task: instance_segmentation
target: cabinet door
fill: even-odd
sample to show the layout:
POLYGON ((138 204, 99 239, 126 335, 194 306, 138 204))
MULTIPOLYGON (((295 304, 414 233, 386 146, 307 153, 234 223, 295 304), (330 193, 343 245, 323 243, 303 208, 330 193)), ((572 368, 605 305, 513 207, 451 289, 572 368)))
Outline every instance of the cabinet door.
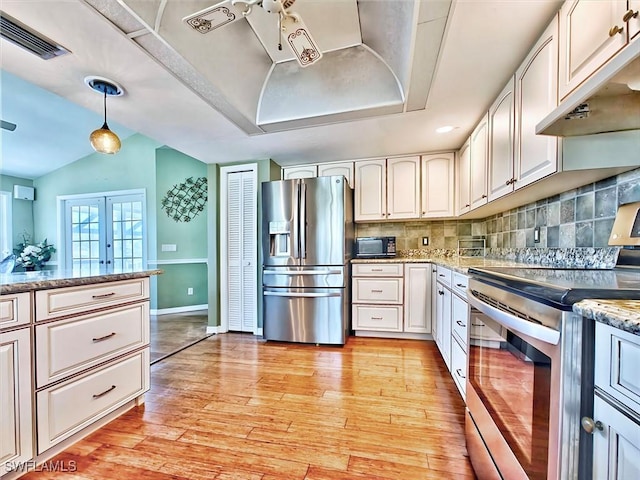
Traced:
POLYGON ((447 153, 435 155, 423 155, 421 161, 422 187, 421 205, 422 209, 421 214, 422 218, 441 217, 454 216, 454 153, 447 153))
POLYGON ((488 200, 491 201, 513 191, 514 151, 515 116, 515 107, 514 97, 515 81, 512 77, 489 109, 489 175, 488 200))
POLYGON ((420 156, 390 159, 387 160, 387 185, 388 189, 387 198, 387 218, 391 220, 398 219, 414 219, 420 217, 420 156))
POLYGON ((640 0, 628 0, 628 7, 629 9, 627 14, 632 16, 631 17, 628 22, 628 26, 629 38, 630 41, 637 36, 640 31, 640 0))
POLYGON ((381 220, 386 219, 387 210, 386 209, 387 200, 386 193, 387 189, 386 178, 386 159, 379 160, 370 160, 355 162, 355 184, 354 217, 355 221, 364 221, 381 220))
POLYGON ((431 298, 430 313, 432 324, 432 335, 435 341, 437 334, 437 301, 438 293, 437 274, 437 270, 435 265, 431 265, 430 273, 431 277, 431 298))
POLYGON ((560 11, 560 31, 559 82, 560 98, 562 99, 579 85, 627 44, 627 27, 622 20, 626 10, 626 2, 619 0, 568 0, 563 5, 560 11), (617 33, 619 28, 623 29, 617 33))
POLYGON ((347 180, 351 188, 354 188, 354 162, 344 162, 340 163, 320 164, 318 166, 318 176, 327 176, 340 175, 344 176, 347 180))
POLYGON ((640 425, 604 400, 596 395, 594 399, 594 420, 602 423, 603 429, 594 431, 593 460, 593 479, 621 480, 639 478, 640 472, 640 425))
POLYGON ((304 166, 287 167, 283 168, 283 172, 282 179, 285 180, 289 179, 306 178, 312 178, 318 176, 318 169, 317 165, 302 165, 304 166))
POLYGON ((556 74, 557 56, 557 20, 554 19, 516 72, 516 124, 515 179, 514 189, 518 189, 557 171, 558 163, 558 140, 555 136, 535 135, 535 125, 557 106, 557 78, 556 74))
POLYGON ((436 309, 437 327, 437 333, 438 337, 436 342, 439 348, 448 369, 451 371, 450 353, 451 349, 451 291, 438 282, 437 291, 438 293, 436 309))
POLYGON ((454 337, 451 342, 452 349, 451 352, 451 374, 460 393, 463 399, 466 399, 466 390, 467 362, 467 355, 463 348, 454 337))
POLYGON ((1 437, 0 448, 0 472, 5 474, 8 463, 23 462, 33 458, 32 435, 31 365, 30 342, 30 331, 28 327, 20 330, 0 334, 0 408, 2 419, 0 433, 1 437))
POLYGON ((457 183, 458 199, 457 210, 457 214, 461 215, 470 211, 471 204, 470 199, 470 141, 467 141, 460 150, 458 154, 457 183))
POLYGON ((485 115, 472 133, 470 143, 470 197, 471 209, 474 209, 487 203, 487 172, 488 150, 488 115, 485 115))
POLYGON ((404 331, 418 333, 431 333, 431 264, 405 264, 404 269, 405 288, 404 293, 404 331))

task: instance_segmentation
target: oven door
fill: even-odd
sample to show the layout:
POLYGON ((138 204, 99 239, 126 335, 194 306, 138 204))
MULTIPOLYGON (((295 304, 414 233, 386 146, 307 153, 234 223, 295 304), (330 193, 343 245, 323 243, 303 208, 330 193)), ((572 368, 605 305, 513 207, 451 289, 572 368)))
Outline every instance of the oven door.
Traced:
MULTIPOLYGON (((488 315, 475 307, 485 308, 483 304, 468 291, 471 306, 468 379, 467 384, 467 407, 473 420, 467 428, 477 428, 478 432, 468 432, 468 439, 479 433, 502 477, 506 479, 540 479, 557 478, 558 464, 558 447, 560 346, 521 333, 530 326, 524 325, 520 329, 515 318, 508 322, 500 322, 500 315, 488 315)), ((480 462, 470 449, 470 456, 473 464, 480 462)))

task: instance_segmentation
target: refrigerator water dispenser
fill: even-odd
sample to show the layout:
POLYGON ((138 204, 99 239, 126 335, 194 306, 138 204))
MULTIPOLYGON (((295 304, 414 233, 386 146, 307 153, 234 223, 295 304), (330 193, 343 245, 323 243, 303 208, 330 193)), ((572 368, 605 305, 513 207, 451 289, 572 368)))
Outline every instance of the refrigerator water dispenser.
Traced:
POLYGON ((269 227, 270 257, 287 257, 291 256, 291 250, 290 245, 291 245, 290 222, 270 221, 269 227))

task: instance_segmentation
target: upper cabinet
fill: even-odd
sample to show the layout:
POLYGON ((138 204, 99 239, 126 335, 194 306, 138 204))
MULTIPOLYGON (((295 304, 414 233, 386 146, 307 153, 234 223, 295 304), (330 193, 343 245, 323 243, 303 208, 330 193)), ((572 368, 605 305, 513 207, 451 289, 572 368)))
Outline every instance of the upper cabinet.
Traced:
POLYGON ((375 160, 361 161, 355 163, 355 187, 354 210, 354 221, 372 221, 387 219, 387 198, 386 193, 387 189, 386 166, 386 159, 379 159, 375 160))
POLYGON ((631 14, 627 16, 628 8, 627 1, 615 0, 567 0, 563 5, 560 11, 560 18, 559 37, 560 41, 559 60, 559 92, 561 100, 604 64, 629 42, 629 29, 638 30, 638 18, 631 15, 638 10, 637 0, 628 3, 636 5, 631 14))
POLYGON ((318 168, 315 164, 313 165, 304 165, 300 166, 288 167, 283 168, 282 173, 282 179, 285 180, 303 178, 310 178, 318 176, 318 168))
POLYGON ((471 134, 470 143, 470 197, 471 209, 473 209, 486 204, 488 199, 487 190, 488 148, 488 115, 485 115, 471 134))
POLYGON ((512 77, 489 109, 489 171, 488 200, 491 201, 513 191, 514 167, 514 148, 515 114, 514 98, 515 82, 512 77))
POLYGON ((458 153, 457 182, 456 181, 458 195, 457 208, 457 215, 461 215, 470 211, 471 204, 470 199, 470 143, 468 139, 458 153))
POLYGON ((340 163, 332 163, 320 164, 317 166, 318 172, 318 177, 327 176, 341 175, 346 178, 351 188, 354 188, 354 162, 342 162, 340 163))
POLYGON ((410 157, 387 159, 387 219, 391 220, 402 219, 415 219, 420 217, 420 156, 414 156, 410 157))
POLYGON ((515 117, 516 123, 514 173, 512 184, 515 190, 558 171, 558 138, 553 136, 536 135, 535 130, 538 123, 558 105, 557 90, 558 20, 556 16, 536 43, 515 74, 515 94, 516 102, 515 117))
POLYGON ((454 153, 442 153, 444 154, 423 155, 421 159, 422 190, 421 209, 421 218, 428 218, 454 216, 454 153))

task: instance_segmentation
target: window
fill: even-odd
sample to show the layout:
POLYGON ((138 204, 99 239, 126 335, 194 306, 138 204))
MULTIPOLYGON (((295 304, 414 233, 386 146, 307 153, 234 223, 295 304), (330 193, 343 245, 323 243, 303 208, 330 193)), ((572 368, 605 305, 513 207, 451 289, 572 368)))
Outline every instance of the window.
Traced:
POLYGON ((146 265, 145 212, 145 194, 123 194, 103 196, 69 198, 64 201, 64 223, 63 227, 65 242, 65 267, 79 273, 94 273, 105 266, 114 271, 141 269, 146 265))

